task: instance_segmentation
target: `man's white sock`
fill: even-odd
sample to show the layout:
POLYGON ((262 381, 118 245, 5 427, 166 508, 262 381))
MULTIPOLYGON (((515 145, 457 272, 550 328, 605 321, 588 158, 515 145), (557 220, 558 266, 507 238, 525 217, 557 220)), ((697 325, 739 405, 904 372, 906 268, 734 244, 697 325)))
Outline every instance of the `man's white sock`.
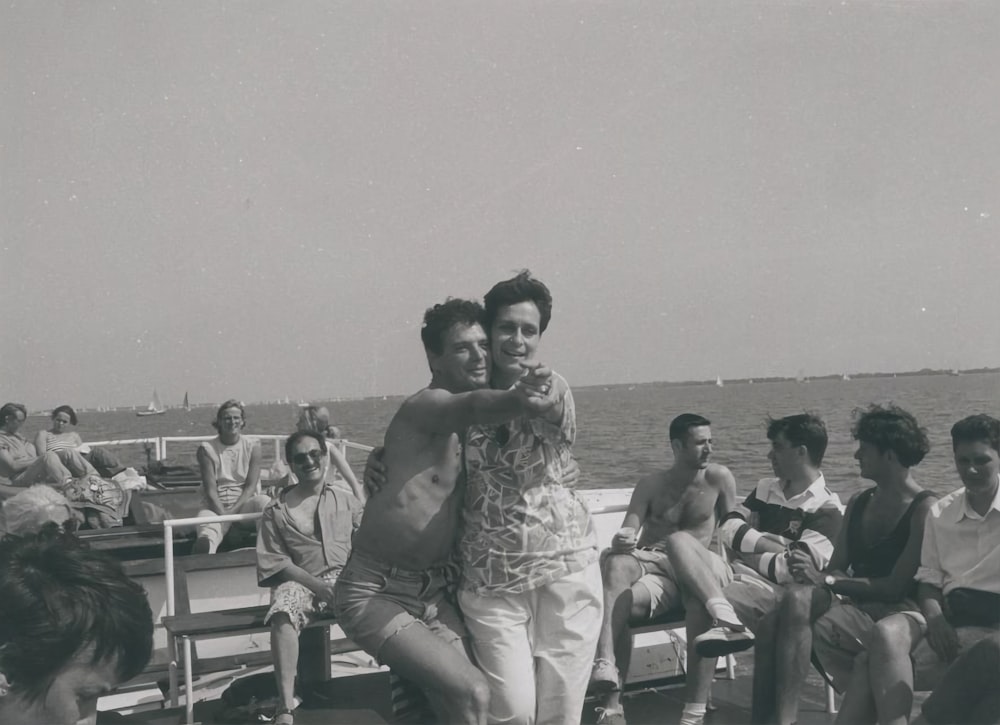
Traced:
POLYGON ((704 719, 706 712, 706 703, 685 703, 679 723, 679 725, 703 725, 704 719))
POLYGON ((745 629, 728 600, 722 597, 707 599, 705 606, 710 615, 723 626, 734 625, 740 629, 745 629))

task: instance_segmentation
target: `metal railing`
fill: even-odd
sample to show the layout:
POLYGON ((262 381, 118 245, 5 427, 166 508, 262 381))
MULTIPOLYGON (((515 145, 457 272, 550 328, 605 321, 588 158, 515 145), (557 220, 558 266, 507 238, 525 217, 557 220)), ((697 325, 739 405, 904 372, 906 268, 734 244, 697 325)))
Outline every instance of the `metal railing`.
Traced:
MULTIPOLYGON (((210 435, 202 436, 169 436, 123 439, 116 439, 97 441, 86 441, 83 445, 92 446, 112 446, 137 445, 152 446, 156 461, 166 460, 168 443, 197 443, 212 440, 218 436, 210 435)), ((282 459, 282 447, 288 436, 287 434, 244 434, 249 438, 262 441, 269 441, 273 443, 275 461, 282 459)), ((347 448, 368 452, 374 447, 344 439, 331 439, 338 447, 341 453, 345 453, 347 448)))

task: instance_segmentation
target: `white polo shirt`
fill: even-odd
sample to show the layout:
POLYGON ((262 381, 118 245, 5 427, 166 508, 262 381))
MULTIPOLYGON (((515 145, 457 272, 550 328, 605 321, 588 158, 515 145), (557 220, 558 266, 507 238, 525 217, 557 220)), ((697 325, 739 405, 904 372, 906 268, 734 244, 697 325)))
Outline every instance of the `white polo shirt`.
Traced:
POLYGON ((933 585, 942 589, 944 595, 956 588, 968 588, 1000 594, 1000 486, 986 515, 980 516, 968 504, 964 487, 933 503, 928 515, 921 549, 921 563, 915 577, 917 581, 933 585))

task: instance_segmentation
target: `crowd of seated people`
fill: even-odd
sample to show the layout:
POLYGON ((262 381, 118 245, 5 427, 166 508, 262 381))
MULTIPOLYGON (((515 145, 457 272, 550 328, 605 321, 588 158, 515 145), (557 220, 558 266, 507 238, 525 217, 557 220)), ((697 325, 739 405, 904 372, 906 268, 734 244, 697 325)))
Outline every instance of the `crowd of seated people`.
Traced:
MULTIPOLYGON (((600 560, 604 599, 594 609, 604 615, 581 631, 593 660, 590 688, 599 699, 599 724, 622 725, 627 721, 623 692, 629 664, 629 626, 675 609, 686 619, 689 675, 681 725, 703 722, 715 658, 754 647, 752 722, 796 723, 802 686, 811 662, 844 696, 838 723, 907 723, 917 690, 933 691, 921 707, 920 722, 1000 722, 1000 700, 994 687, 1000 655, 1000 420, 980 413, 960 420, 951 429, 952 452, 961 488, 940 498, 919 484, 915 470, 930 449, 928 436, 912 414, 892 404, 857 411, 853 430, 860 476, 874 484, 842 504, 821 473, 828 435, 821 417, 805 413, 769 421, 766 432, 774 476, 758 482, 741 502, 730 470, 713 463, 710 421, 694 413, 677 416, 670 429, 673 464, 637 484, 621 528, 600 560), (717 556, 712 537, 720 538, 728 555, 717 556)), ((413 542, 391 555, 379 516, 414 516, 414 496, 428 498, 421 515, 439 521, 459 487, 439 495, 441 471, 461 481, 453 459, 462 454, 446 433, 428 482, 405 493, 414 480, 407 461, 427 453, 428 441, 417 443, 414 430, 431 437, 488 421, 489 436, 499 436, 494 421, 522 415, 524 432, 570 441, 566 419, 549 428, 534 420, 552 410, 553 373, 542 367, 514 387, 495 390, 462 381, 467 372, 447 360, 447 341, 470 339, 471 320, 441 324, 443 348, 425 340, 436 384, 404 405, 394 424, 410 431, 370 457, 364 481, 374 503, 366 527, 364 491, 328 436, 329 418, 321 408, 306 408, 284 450, 292 471, 272 498, 259 494, 260 445, 242 433, 247 420, 242 403, 228 400, 216 412, 217 437, 198 448, 206 515, 237 512, 262 512, 257 539, 259 585, 271 588, 270 624, 280 702, 276 723, 293 723, 298 631, 332 608, 351 637, 424 689, 436 713, 458 713, 457 722, 500 722, 489 702, 511 694, 511 682, 475 667, 459 677, 443 655, 457 645, 458 660, 482 667, 475 650, 503 644, 416 614, 400 593, 389 599, 367 583, 377 555, 405 562, 414 552, 413 542), (412 669, 405 649, 415 625, 429 634, 413 640, 424 648, 442 636, 449 646, 412 669), (335 485, 333 469, 338 469, 349 486, 335 485)), ((58 544, 67 557, 90 557, 52 526, 72 519, 72 506, 52 488, 22 486, 0 513, 0 533, 23 538, 41 526, 50 534, 31 545, 38 551, 58 544)), ((10 629, 0 637, 0 721, 5 713, 41 712, 58 721, 35 685, 25 690, 25 662, 11 658, 10 629)), ((149 657, 85 637, 59 672, 84 664, 108 687, 133 673, 149 657)), ((47 455, 80 447, 70 430, 76 414, 65 406, 53 412, 53 427, 33 447, 47 455)), ((536 706, 519 709, 515 723, 579 722, 579 711, 540 713, 549 691, 538 689, 536 706)), ((16 431, 24 419, 23 405, 0 409, 6 452, 31 450, 16 431)), ((434 532, 436 552, 464 547, 455 511, 445 529, 434 532)), ((200 525, 195 553, 214 553, 225 532, 224 524, 200 525)), ((440 602, 457 611, 476 602, 458 592, 441 567, 440 602)), ((391 566, 402 593, 411 574, 425 584, 439 565, 391 566)), ((0 629, 8 620, 3 588, 18 569, 5 570, 3 556, 18 556, 5 539, 0 550, 0 629)), ((426 528, 407 533, 416 543, 428 535, 426 528)), ((464 358, 470 349, 463 341, 453 354, 464 358)), ((561 417, 571 402, 563 388, 561 417)), ((564 480, 574 481, 574 467, 567 465, 564 480)), ((503 458, 516 469, 526 459, 503 458)))

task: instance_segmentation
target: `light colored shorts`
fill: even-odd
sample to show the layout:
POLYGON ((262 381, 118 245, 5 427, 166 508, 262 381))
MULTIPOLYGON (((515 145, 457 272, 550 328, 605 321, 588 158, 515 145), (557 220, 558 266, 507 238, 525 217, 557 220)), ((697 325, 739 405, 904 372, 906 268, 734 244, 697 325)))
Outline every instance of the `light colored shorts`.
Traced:
POLYGON ((892 614, 907 612, 916 613, 919 607, 910 599, 894 603, 873 602, 855 603, 848 599, 835 599, 830 609, 813 624, 813 652, 838 692, 844 692, 851 676, 855 656, 866 649, 875 623, 879 620, 892 614))
POLYGON ((407 626, 424 626, 465 654, 465 640, 468 634, 455 602, 454 590, 455 568, 448 566, 416 571, 401 569, 354 550, 338 579, 334 591, 335 609, 339 623, 347 636, 377 660, 384 643, 407 626))
POLYGON ((740 621, 755 633, 760 620, 778 606, 784 589, 781 585, 775 584, 741 563, 735 563, 732 567, 734 574, 733 581, 723 588, 723 594, 733 607, 740 621))
MULTIPOLYGON (((648 591, 650 598, 650 619, 683 606, 683 599, 676 582, 677 578, 667 553, 658 549, 638 548, 629 553, 640 565, 643 573, 636 583, 642 585, 648 591)), ((733 579, 733 571, 729 564, 713 551, 709 551, 712 567, 711 571, 720 587, 726 587, 733 579)), ((610 550, 605 550, 602 554, 602 562, 610 554, 610 550)))
MULTIPOLYGON (((270 596, 270 606, 265 618, 265 624, 268 624, 275 613, 282 612, 288 615, 297 633, 313 621, 324 614, 330 609, 327 602, 319 600, 313 592, 302 584, 291 581, 286 581, 271 589, 270 596)), ((325 582, 334 583, 338 577, 333 573, 328 573, 322 577, 325 582)))
MULTIPOLYGON (((951 663, 941 660, 930 645, 926 637, 922 637, 915 645, 911 653, 913 667, 915 691, 928 691, 933 689, 940 683, 951 663)), ((998 627, 972 626, 955 627, 960 654, 967 651, 978 642, 997 633, 998 627)), ((919 623, 922 632, 926 635, 927 625, 923 613, 915 609, 901 612, 919 623)))

